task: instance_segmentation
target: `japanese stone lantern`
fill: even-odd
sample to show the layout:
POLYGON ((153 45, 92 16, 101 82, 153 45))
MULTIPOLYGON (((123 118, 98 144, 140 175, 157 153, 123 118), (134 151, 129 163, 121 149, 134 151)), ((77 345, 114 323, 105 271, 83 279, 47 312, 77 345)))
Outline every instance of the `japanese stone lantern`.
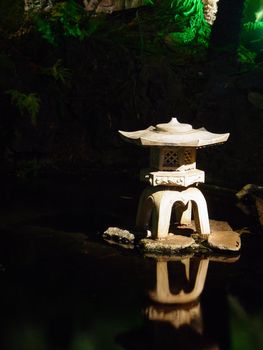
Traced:
POLYGON ((177 222, 182 225, 190 225, 193 214, 196 230, 203 238, 207 238, 210 233, 210 228, 206 201, 202 193, 195 185, 204 182, 205 177, 204 172, 196 168, 196 148, 225 142, 229 138, 229 133, 221 134, 212 133, 203 128, 195 129, 189 124, 180 123, 176 118, 172 118, 169 123, 159 124, 140 131, 130 132, 119 131, 124 139, 135 144, 146 147, 150 147, 150 167, 141 171, 141 180, 148 182, 149 186, 144 190, 141 196, 138 209, 136 223, 136 228, 141 231, 147 230, 151 232, 152 239, 162 239, 167 237, 169 233, 170 221, 172 209, 174 208, 177 222))

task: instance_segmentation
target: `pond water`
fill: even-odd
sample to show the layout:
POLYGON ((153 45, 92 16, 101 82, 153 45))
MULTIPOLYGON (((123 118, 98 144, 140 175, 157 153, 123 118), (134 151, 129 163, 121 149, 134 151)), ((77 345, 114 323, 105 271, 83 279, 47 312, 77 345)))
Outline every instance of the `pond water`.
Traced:
MULTIPOLYGON (((1 317, 1 333, 0 348, 4 350, 72 350, 170 349, 191 349, 258 350, 263 349, 263 278, 262 235, 257 232, 242 236, 242 249, 240 255, 220 256, 186 256, 170 259, 143 256, 140 252, 115 245, 110 245, 98 238, 104 225, 118 221, 116 203, 127 213, 121 215, 123 222, 131 222, 136 204, 126 191, 122 197, 118 192, 119 203, 113 199, 106 212, 101 212, 101 216, 96 216, 96 211, 85 212, 84 207, 57 212, 51 207, 48 214, 35 209, 34 215, 21 214, 19 220, 1 226, 0 243, 1 317)), ((230 210, 233 203, 217 197, 218 206, 211 202, 211 210, 216 217, 218 207, 228 208, 228 216, 234 215, 237 209, 230 210)))

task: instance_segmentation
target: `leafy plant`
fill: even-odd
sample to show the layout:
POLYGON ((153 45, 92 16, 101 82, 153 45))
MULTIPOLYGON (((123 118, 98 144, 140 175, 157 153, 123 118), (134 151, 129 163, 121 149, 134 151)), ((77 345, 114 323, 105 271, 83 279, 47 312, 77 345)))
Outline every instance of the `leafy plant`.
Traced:
POLYGON ((50 43, 50 44, 55 45, 56 43, 56 39, 50 23, 46 20, 40 17, 37 17, 36 23, 38 31, 41 33, 42 37, 50 43))
POLYGON ((13 104, 14 104, 18 107, 21 114, 23 115, 28 114, 30 117, 31 121, 33 125, 36 125, 37 121, 37 117, 40 107, 40 99, 36 93, 32 93, 26 94, 20 91, 13 89, 7 91, 7 93, 11 96, 11 100, 13 104))
POLYGON ((56 45, 58 40, 59 35, 76 38, 82 40, 87 37, 91 35, 96 31, 98 23, 94 18, 91 18, 91 13, 87 13, 82 6, 78 5, 75 1, 71 0, 55 4, 48 13, 41 12, 34 15, 34 17, 38 30, 45 39, 52 45, 56 45))
POLYGON ((238 61, 242 63, 252 64, 252 65, 256 64, 255 59, 256 61, 256 56, 257 56, 256 52, 250 50, 243 45, 240 45, 238 49, 238 61))
POLYGON ((203 7, 203 3, 201 1, 193 0, 171 0, 171 7, 175 14, 175 19, 181 27, 181 33, 176 33, 175 32, 173 36, 175 40, 176 34, 178 35, 178 41, 186 43, 192 41, 195 37, 199 43, 203 44, 208 45, 208 39, 210 32, 210 25, 206 21, 204 17, 203 7))
POLYGON ((243 26, 245 30, 250 31, 254 31, 260 29, 262 30, 263 28, 263 22, 254 22, 250 21, 246 23, 245 22, 243 26))
POLYGON ((70 71, 68 68, 63 67, 62 59, 58 59, 52 67, 48 68, 43 68, 42 71, 45 74, 52 77, 57 81, 59 81, 66 85, 68 82, 71 76, 70 71))

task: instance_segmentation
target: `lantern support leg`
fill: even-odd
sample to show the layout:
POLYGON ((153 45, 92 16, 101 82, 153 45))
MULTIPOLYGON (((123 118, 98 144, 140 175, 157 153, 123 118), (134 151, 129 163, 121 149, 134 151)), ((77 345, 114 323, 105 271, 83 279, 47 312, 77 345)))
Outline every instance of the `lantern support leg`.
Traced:
POLYGON ((192 192, 193 212, 194 219, 197 233, 201 235, 205 238, 206 236, 207 238, 210 233, 210 226, 208 214, 207 205, 205 198, 202 193, 201 191, 196 188, 191 188, 192 192))
POLYGON ((136 229, 144 231, 148 229, 152 214, 153 206, 153 200, 151 196, 151 191, 149 191, 149 188, 146 188, 141 195, 139 202, 137 213, 136 222, 136 229))
POLYGON ((137 213, 136 224, 136 228, 143 231, 149 229, 150 221, 152 221, 151 233, 153 238, 163 238, 167 236, 169 231, 170 221, 173 202, 170 197, 169 193, 170 191, 161 190, 153 187, 149 187, 144 190, 141 196, 137 213))
POLYGON ((164 238, 168 236, 170 224, 171 214, 172 210, 173 202, 170 197, 171 197, 169 192, 167 191, 162 191, 153 194, 154 204, 154 206, 152 218, 152 238, 157 239, 164 238))
POLYGON ((161 187, 149 187, 145 189, 141 196, 138 209, 136 223, 136 228, 139 230, 147 230, 150 226, 150 221, 152 221, 152 225, 151 230, 153 239, 159 239, 167 237, 169 232, 171 214, 172 208, 175 203, 179 202, 179 206, 175 206, 176 214, 180 219, 180 224, 188 224, 191 222, 192 202, 193 204, 193 211, 196 228, 197 233, 205 237, 207 237, 210 233, 210 227, 206 202, 205 198, 199 189, 191 187, 186 189, 171 188, 161 187))

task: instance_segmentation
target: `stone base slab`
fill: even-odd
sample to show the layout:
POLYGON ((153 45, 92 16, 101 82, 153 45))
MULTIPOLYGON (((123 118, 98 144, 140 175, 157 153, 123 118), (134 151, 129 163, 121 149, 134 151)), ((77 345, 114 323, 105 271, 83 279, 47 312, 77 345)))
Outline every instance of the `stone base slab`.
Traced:
POLYGON ((169 260, 173 255, 176 260, 176 256, 181 256, 185 254, 194 254, 200 252, 210 255, 210 251, 213 256, 213 251, 220 252, 238 252, 241 247, 241 243, 240 234, 233 231, 227 222, 214 220, 210 220, 211 232, 204 241, 201 236, 195 233, 194 223, 188 226, 182 226, 178 228, 177 232, 173 233, 169 233, 167 237, 160 239, 153 239, 149 237, 143 237, 143 232, 138 232, 126 230, 116 227, 110 227, 104 232, 103 237, 104 239, 126 247, 133 248, 138 244, 141 250, 143 250, 146 255, 151 254, 158 256, 169 257, 169 260), (185 233, 188 235, 183 235, 185 233))
POLYGON ((177 253, 188 248, 192 247, 196 245, 194 238, 178 235, 169 234, 166 239, 161 239, 155 240, 146 238, 141 240, 139 244, 142 249, 146 252, 152 252, 162 254, 170 254, 177 253))
POLYGON ((210 234, 207 241, 209 246, 214 249, 230 251, 234 251, 236 252, 240 250, 241 246, 241 240, 239 234, 233 231, 215 231, 210 234))

